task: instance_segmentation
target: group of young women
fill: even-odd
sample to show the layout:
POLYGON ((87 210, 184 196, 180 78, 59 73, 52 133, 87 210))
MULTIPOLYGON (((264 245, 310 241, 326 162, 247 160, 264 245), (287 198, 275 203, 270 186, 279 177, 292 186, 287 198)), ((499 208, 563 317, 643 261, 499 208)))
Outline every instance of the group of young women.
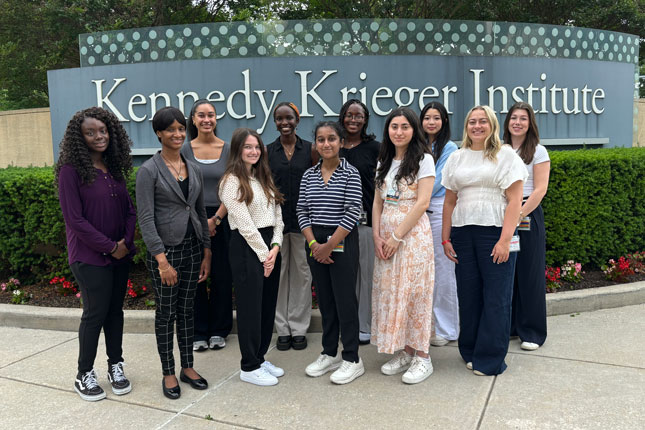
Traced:
POLYGON ((136 214, 124 182, 132 170, 130 140, 114 115, 97 107, 78 112, 67 126, 55 172, 66 227, 70 266, 81 289, 84 310, 79 331, 79 361, 75 389, 85 401, 105 398, 93 368, 100 330, 105 330, 109 382, 115 395, 127 394, 132 388, 122 369, 123 304, 137 216, 147 251, 147 261, 156 301, 155 331, 162 368, 162 391, 171 400, 181 396, 173 354, 175 327, 180 354, 180 380, 195 389, 206 389, 209 383, 193 369, 193 351, 223 348, 232 327, 232 285, 235 291, 242 380, 257 385, 276 385, 284 370, 265 360, 275 324, 278 350, 306 349, 312 297, 312 278, 322 318, 322 353, 304 371, 313 378, 334 370, 330 378, 335 384, 346 384, 365 373, 358 344, 372 342, 380 353, 395 354, 380 369, 386 376, 403 373, 402 381, 411 385, 423 381, 434 372, 428 349, 457 339, 466 367, 479 376, 503 373, 510 335, 519 336, 525 350, 537 349, 546 339, 544 267, 545 239, 543 214, 540 205, 548 186, 549 158, 539 139, 535 117, 530 104, 516 103, 507 114, 502 145, 496 116, 488 106, 475 106, 466 116, 461 150, 451 141, 448 111, 437 101, 426 105, 418 116, 407 107, 396 108, 387 116, 381 144, 368 132, 369 110, 356 98, 342 105, 338 121, 316 124, 313 144, 295 134, 301 116, 293 103, 280 103, 273 112, 279 137, 266 147, 255 130, 235 129, 229 145, 216 136, 217 115, 214 106, 204 99, 195 102, 187 122, 182 112, 169 106, 158 111, 151 122, 162 149, 138 168, 136 184, 136 214))

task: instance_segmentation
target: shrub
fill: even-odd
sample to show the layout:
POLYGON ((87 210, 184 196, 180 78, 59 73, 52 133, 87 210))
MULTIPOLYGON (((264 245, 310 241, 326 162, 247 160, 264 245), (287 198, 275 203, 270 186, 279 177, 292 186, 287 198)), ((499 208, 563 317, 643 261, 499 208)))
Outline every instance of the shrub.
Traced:
POLYGON ((546 259, 547 265, 554 265, 572 259, 583 264, 592 263, 599 266, 616 255, 624 255, 629 252, 645 249, 645 148, 613 148, 607 149, 564 151, 550 151, 552 163, 549 189, 543 203, 545 215, 547 250, 546 259))

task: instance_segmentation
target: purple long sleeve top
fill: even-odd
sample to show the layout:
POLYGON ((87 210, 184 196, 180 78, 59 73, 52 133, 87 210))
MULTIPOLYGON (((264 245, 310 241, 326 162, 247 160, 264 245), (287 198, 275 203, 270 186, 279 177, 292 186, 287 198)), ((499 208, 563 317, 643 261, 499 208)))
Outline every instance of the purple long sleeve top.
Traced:
POLYGON ((66 227, 68 258, 69 263, 79 262, 99 266, 129 262, 136 251, 134 244, 134 236, 136 220, 136 213, 124 181, 117 181, 109 174, 97 169, 96 179, 90 184, 83 184, 74 167, 67 164, 62 166, 59 175, 59 199, 66 227), (119 239, 124 239, 130 254, 122 259, 118 260, 109 255, 119 239))

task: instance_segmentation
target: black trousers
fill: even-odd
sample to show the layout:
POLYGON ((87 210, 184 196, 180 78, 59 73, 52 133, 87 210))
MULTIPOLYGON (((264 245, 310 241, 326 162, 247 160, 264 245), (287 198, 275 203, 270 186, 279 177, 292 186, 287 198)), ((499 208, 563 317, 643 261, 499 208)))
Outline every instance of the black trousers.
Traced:
POLYGON ((193 302, 201 265, 203 250, 203 246, 193 233, 177 246, 166 247, 166 256, 169 263, 177 272, 178 282, 174 285, 170 286, 162 284, 156 259, 148 252, 147 257, 147 263, 153 283, 156 304, 155 321, 155 330, 158 352, 161 360, 163 375, 175 375, 175 363, 173 353, 173 342, 175 323, 177 330, 177 342, 179 347, 181 364, 181 368, 193 368, 193 337, 194 333, 193 302))
MULTIPOLYGON (((331 356, 337 356, 339 336, 343 345, 342 357, 344 361, 358 362, 359 332, 358 303, 355 290, 359 258, 358 229, 354 228, 350 234, 345 238, 344 252, 332 252, 331 257, 334 264, 320 264, 311 256, 309 248, 305 244, 308 263, 310 267, 322 320, 323 329, 322 342, 323 349, 322 353, 331 356)), ((333 235, 336 227, 313 225, 312 229, 316 241, 321 244, 327 242, 327 237, 333 235)))
POLYGON ((71 264, 71 269, 80 287, 83 303, 83 312, 79 329, 79 343, 78 372, 87 372, 92 370, 96 356, 99 337, 102 328, 105 336, 106 348, 109 364, 115 364, 122 361, 122 344, 124 317, 123 306, 130 266, 129 262, 117 265, 97 266, 78 262, 71 264))
MULTIPOLYGON (((210 285, 205 282, 198 284, 194 302, 194 320, 195 326, 194 341, 206 341, 212 336, 227 337, 231 332, 233 323, 232 300, 232 278, 229 257, 229 245, 231 232, 228 222, 228 218, 224 217, 221 223, 216 229, 216 235, 211 237, 211 252, 212 250, 210 285)), ((219 207, 207 207, 206 211, 209 218, 214 216, 219 207)))
POLYGON ((542 345, 545 341, 547 334, 546 305, 545 254, 545 231, 543 208, 539 206, 528 216, 531 218, 530 231, 519 231, 520 241, 520 251, 517 256, 514 281, 512 308, 512 319, 511 334, 519 336, 522 341, 530 342, 542 345))
MULTIPOLYGON (((232 230, 230 244, 230 258, 233 281, 236 287, 236 302, 238 337, 241 354, 241 370, 246 371, 257 370, 264 361, 264 357, 270 345, 273 330, 280 275, 281 257, 279 253, 276 259, 273 271, 268 278, 264 278, 264 269, 256 254, 237 230, 232 230)), ((273 226, 259 229, 261 235, 268 248, 273 235, 273 226)))

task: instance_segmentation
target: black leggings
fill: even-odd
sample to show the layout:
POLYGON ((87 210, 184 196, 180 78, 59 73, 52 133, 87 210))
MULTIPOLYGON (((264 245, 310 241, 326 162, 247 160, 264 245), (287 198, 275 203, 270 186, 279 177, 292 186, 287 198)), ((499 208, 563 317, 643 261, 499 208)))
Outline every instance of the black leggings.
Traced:
POLYGON ((101 328, 104 331, 108 364, 114 364, 123 361, 122 354, 122 343, 124 319, 123 314, 123 303, 127 286, 130 264, 129 262, 117 265, 97 266, 79 262, 74 262, 70 267, 80 287, 83 303, 83 312, 79 329, 79 344, 78 371, 83 373, 93 370, 101 328))

